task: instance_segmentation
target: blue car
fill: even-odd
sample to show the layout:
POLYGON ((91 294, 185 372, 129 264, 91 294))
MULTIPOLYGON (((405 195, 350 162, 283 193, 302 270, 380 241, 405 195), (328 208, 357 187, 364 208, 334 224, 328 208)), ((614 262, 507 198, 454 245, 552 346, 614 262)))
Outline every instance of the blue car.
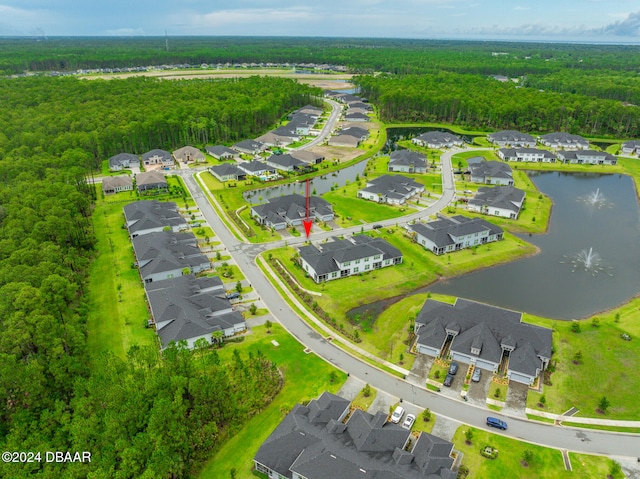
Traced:
POLYGON ((458 369, 458 363, 454 361, 453 361, 450 366, 448 374, 453 375, 454 375, 457 373, 458 369))
POLYGON ((507 423, 497 418, 493 417, 487 417, 486 422, 487 425, 493 427, 503 430, 507 430, 507 423))

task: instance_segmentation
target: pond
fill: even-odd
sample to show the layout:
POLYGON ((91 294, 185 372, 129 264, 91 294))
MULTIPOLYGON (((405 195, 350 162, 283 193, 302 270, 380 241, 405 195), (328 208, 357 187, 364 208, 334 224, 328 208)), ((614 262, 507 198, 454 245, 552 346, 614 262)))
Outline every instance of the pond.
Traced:
POLYGON ((472 299, 502 307, 558 319, 574 319, 583 318, 626 302, 640 291, 640 217, 638 203, 632 178, 622 175, 576 174, 553 172, 530 174, 539 190, 551 197, 554 203, 548 234, 522 237, 540 248, 540 254, 507 264, 486 269, 448 280, 437 282, 424 290, 472 299))
MULTIPOLYGON (((341 187, 345 185, 347 181, 352 182, 356 181, 356 176, 362 176, 368 161, 363 161, 340 170, 316 177, 310 180, 310 192, 314 195, 321 195, 330 191, 334 188, 341 187)), ((244 199, 251 205, 260 204, 265 202, 270 198, 297 193, 305 196, 306 188, 306 181, 287 184, 244 192, 243 195, 244 199)))

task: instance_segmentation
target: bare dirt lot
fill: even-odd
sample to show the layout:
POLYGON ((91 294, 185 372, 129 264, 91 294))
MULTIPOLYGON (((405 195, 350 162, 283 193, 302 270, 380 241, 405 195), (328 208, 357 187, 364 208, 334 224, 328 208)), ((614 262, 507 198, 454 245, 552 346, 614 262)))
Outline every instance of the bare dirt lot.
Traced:
POLYGON ((228 69, 226 70, 153 70, 153 71, 81 76, 81 78, 88 79, 120 79, 135 76, 144 76, 168 79, 220 78, 240 78, 254 76, 276 76, 295 79, 302 83, 309 84, 324 89, 331 89, 338 90, 355 88, 349 81, 353 75, 349 74, 298 74, 289 69, 228 69))

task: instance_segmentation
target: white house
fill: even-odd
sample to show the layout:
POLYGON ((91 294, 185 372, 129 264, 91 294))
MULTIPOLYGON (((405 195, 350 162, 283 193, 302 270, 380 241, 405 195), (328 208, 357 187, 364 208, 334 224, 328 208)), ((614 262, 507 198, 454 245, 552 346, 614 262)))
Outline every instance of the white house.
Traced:
POLYGON ((558 152, 558 158, 565 163, 576 164, 598 164, 613 165, 617 164, 617 157, 602 151, 588 150, 583 151, 562 151, 558 152))
POLYGON ((398 205, 403 204, 410 198, 415 195, 422 193, 424 190, 424 185, 420 184, 409 178, 399 175, 384 175, 367 182, 366 187, 358 191, 357 197, 380 203, 385 203, 398 205))
POLYGON ((498 150, 498 157, 505 161, 516 162, 530 162, 553 163, 557 160, 557 156, 551 151, 534 148, 502 148, 498 150))
POLYGON ((517 219, 525 198, 525 192, 512 186, 496 186, 494 187, 483 187, 479 188, 475 197, 468 202, 467 207, 468 210, 485 214, 513 219, 517 219))

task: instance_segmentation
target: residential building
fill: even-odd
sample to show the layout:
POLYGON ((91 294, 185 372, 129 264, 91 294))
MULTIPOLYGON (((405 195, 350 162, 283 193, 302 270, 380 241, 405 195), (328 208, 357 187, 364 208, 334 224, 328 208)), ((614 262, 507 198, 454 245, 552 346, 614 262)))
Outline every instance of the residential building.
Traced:
POLYGON ((143 192, 155 190, 160 191, 168 191, 168 184, 164 174, 161 171, 155 170, 153 171, 145 172, 137 174, 135 178, 136 182, 136 187, 139 192, 143 192))
POLYGON ((395 205, 403 204, 411 197, 424 191, 424 186, 409 178, 399 175, 384 175, 367 182, 366 187, 358 191, 358 197, 364 199, 380 203, 397 204, 395 205))
POLYGON ((325 479, 330 478, 353 479, 359 478, 412 479, 455 479, 458 473, 453 470, 452 443, 427 433, 420 433, 415 440, 409 430, 387 421, 387 415, 381 411, 374 415, 356 408, 349 417, 350 401, 325 391, 318 399, 311 400, 307 406, 299 404, 293 408, 260 447, 254 458, 255 469, 270 479, 292 478, 297 479, 325 479))
POLYGON ((254 155, 259 153, 263 151, 267 146, 262 143, 255 140, 244 140, 240 142, 233 145, 233 149, 237 151, 242 153, 254 155))
POLYGON ((497 153, 500 158, 505 161, 526 162, 556 163, 557 155, 550 151, 534 148, 500 148, 497 153))
POLYGON ((640 152, 640 140, 630 140, 623 143, 622 142, 621 149, 621 153, 624 154, 639 154, 640 152))
POLYGON ((245 179, 247 174, 237 166, 233 164, 225 163, 226 164, 216 165, 209 168, 212 175, 222 182, 231 180, 236 181, 245 179))
POLYGON ((435 357, 440 357, 446 345, 450 345, 448 353, 454 360, 496 373, 500 365, 504 362, 507 377, 511 380, 525 384, 532 385, 541 372, 547 368, 552 353, 552 329, 533 325, 522 322, 522 313, 458 298, 453 305, 430 299, 426 301, 415 322, 416 348, 419 353, 435 357))
POLYGON ((349 126, 340 130, 339 134, 349 135, 357 138, 361 141, 366 140, 370 135, 369 131, 365 128, 358 127, 354 126, 349 126))
POLYGON ((216 159, 221 160, 235 159, 239 157, 239 152, 228 147, 221 145, 217 145, 215 146, 208 146, 205 148, 206 152, 216 159))
POLYGON ((431 131, 420 135, 412 139, 412 142, 420 146, 435 149, 450 148, 456 146, 461 146, 465 143, 460 136, 451 133, 438 131, 431 131))
POLYGON ((163 350, 172 342, 186 341, 188 348, 193 349, 195 342, 200 339, 204 339, 210 344, 217 341, 216 333, 221 333, 222 338, 231 337, 246 330, 246 323, 241 313, 234 310, 225 293, 222 281, 218 276, 197 278, 192 274, 146 283, 145 285, 146 295, 163 350))
POLYGON ((557 154, 559 161, 572 164, 594 164, 617 165, 617 159, 615 156, 602 151, 590 150, 584 150, 580 151, 559 151, 557 154))
POLYGON ((154 149, 147 152, 142 155, 142 159, 143 163, 146 167, 155 165, 159 165, 164 168, 170 168, 174 166, 174 160, 171 154, 167 151, 159 149, 154 149))
POLYGON ((132 238, 150 233, 168 230, 175 232, 182 231, 188 229, 188 225, 186 221, 179 213, 177 204, 172 202, 160 202, 156 200, 150 201, 138 201, 124 206, 125 224, 132 238))
POLYGON ((361 141, 359 138, 346 134, 339 133, 339 134, 330 137, 328 141, 328 146, 335 146, 344 147, 357 148, 361 141))
POLYGON ((291 172, 304 169, 309 168, 309 165, 305 162, 297 159, 289 154, 284 154, 282 155, 273 155, 266 159, 266 164, 276 169, 284 171, 291 172))
POLYGON ((459 215, 449 218, 440 215, 437 220, 426 223, 417 223, 408 225, 407 229, 415 234, 415 241, 426 249, 437 255, 453 252, 491 242, 502 240, 504 235, 503 229, 481 218, 470 218, 459 215))
MULTIPOLYGON (((307 215, 306 207, 307 201, 304 196, 297 194, 293 194, 269 199, 267 203, 251 207, 251 216, 255 218, 259 223, 275 229, 282 229, 288 226, 300 226, 307 215)), ((335 218, 331 204, 322 198, 317 196, 309 196, 309 219, 321 222, 331 221, 335 218)))
POLYGON ((287 135, 277 134, 273 131, 271 131, 257 138, 256 140, 263 144, 265 148, 268 147, 285 147, 293 143, 299 139, 299 137, 287 135))
POLYGON ((468 201, 467 210, 478 212, 485 214, 513 219, 517 219, 525 198, 525 192, 512 186, 497 186, 493 187, 482 187, 477 190, 476 196, 468 201))
POLYGON ((120 171, 124 169, 136 168, 140 168, 140 160, 138 156, 133 154, 127 153, 121 153, 116 155, 109 158, 108 162, 110 171, 120 171))
POLYGON ((210 269, 211 265, 207 257, 200 252, 195 236, 191 232, 181 233, 175 233, 171 231, 162 231, 132 237, 132 241, 137 264, 142 279, 145 283, 178 277, 187 274, 198 273, 210 269))
POLYGON ((334 237, 328 242, 315 245, 303 246, 299 248, 300 263, 302 268, 316 283, 320 283, 395 265, 402 263, 403 255, 399 250, 382 239, 370 237, 366 235, 357 235, 342 240, 334 237))
POLYGON ((309 150, 295 150, 290 152, 291 156, 296 159, 304 162, 311 165, 316 164, 320 164, 325 158, 323 154, 314 152, 309 150))
POLYGON ((272 166, 268 165, 264 162, 256 160, 253 160, 249 162, 239 162, 236 166, 247 175, 252 176, 263 177, 274 174, 276 173, 276 169, 272 166))
POLYGON ((344 116, 344 120, 348 122, 363 122, 370 121, 370 119, 366 114, 362 113, 356 113, 358 112, 354 113, 348 113, 344 116))
POLYGON ((514 184, 512 168, 508 164, 498 161, 486 161, 485 160, 478 162, 472 162, 468 164, 471 182, 496 185, 504 185, 511 186, 514 184))
POLYGON ((118 193, 124 191, 133 191, 133 182, 131 178, 127 175, 118 175, 120 176, 106 177, 102 179, 102 190, 105 195, 118 193))
POLYGON ((583 150, 589 148, 589 142, 584 138, 578 135, 575 135, 564 132, 556 132, 543 135, 539 137, 540 144, 556 149, 578 149, 583 150))
POLYGON ((391 153, 388 168, 389 172, 420 173, 426 173, 427 169, 427 163, 426 158, 423 154, 409 150, 404 149, 400 150, 396 150, 391 153))
POLYGON ((205 157, 203 153, 198 149, 192 146, 186 146, 181 148, 174 151, 173 156, 176 160, 183 163, 200 162, 205 162, 205 157))
POLYGON ((500 147, 522 147, 533 148, 536 144, 536 139, 531 135, 512 130, 506 130, 498 132, 492 133, 487 136, 488 141, 495 144, 500 147))

